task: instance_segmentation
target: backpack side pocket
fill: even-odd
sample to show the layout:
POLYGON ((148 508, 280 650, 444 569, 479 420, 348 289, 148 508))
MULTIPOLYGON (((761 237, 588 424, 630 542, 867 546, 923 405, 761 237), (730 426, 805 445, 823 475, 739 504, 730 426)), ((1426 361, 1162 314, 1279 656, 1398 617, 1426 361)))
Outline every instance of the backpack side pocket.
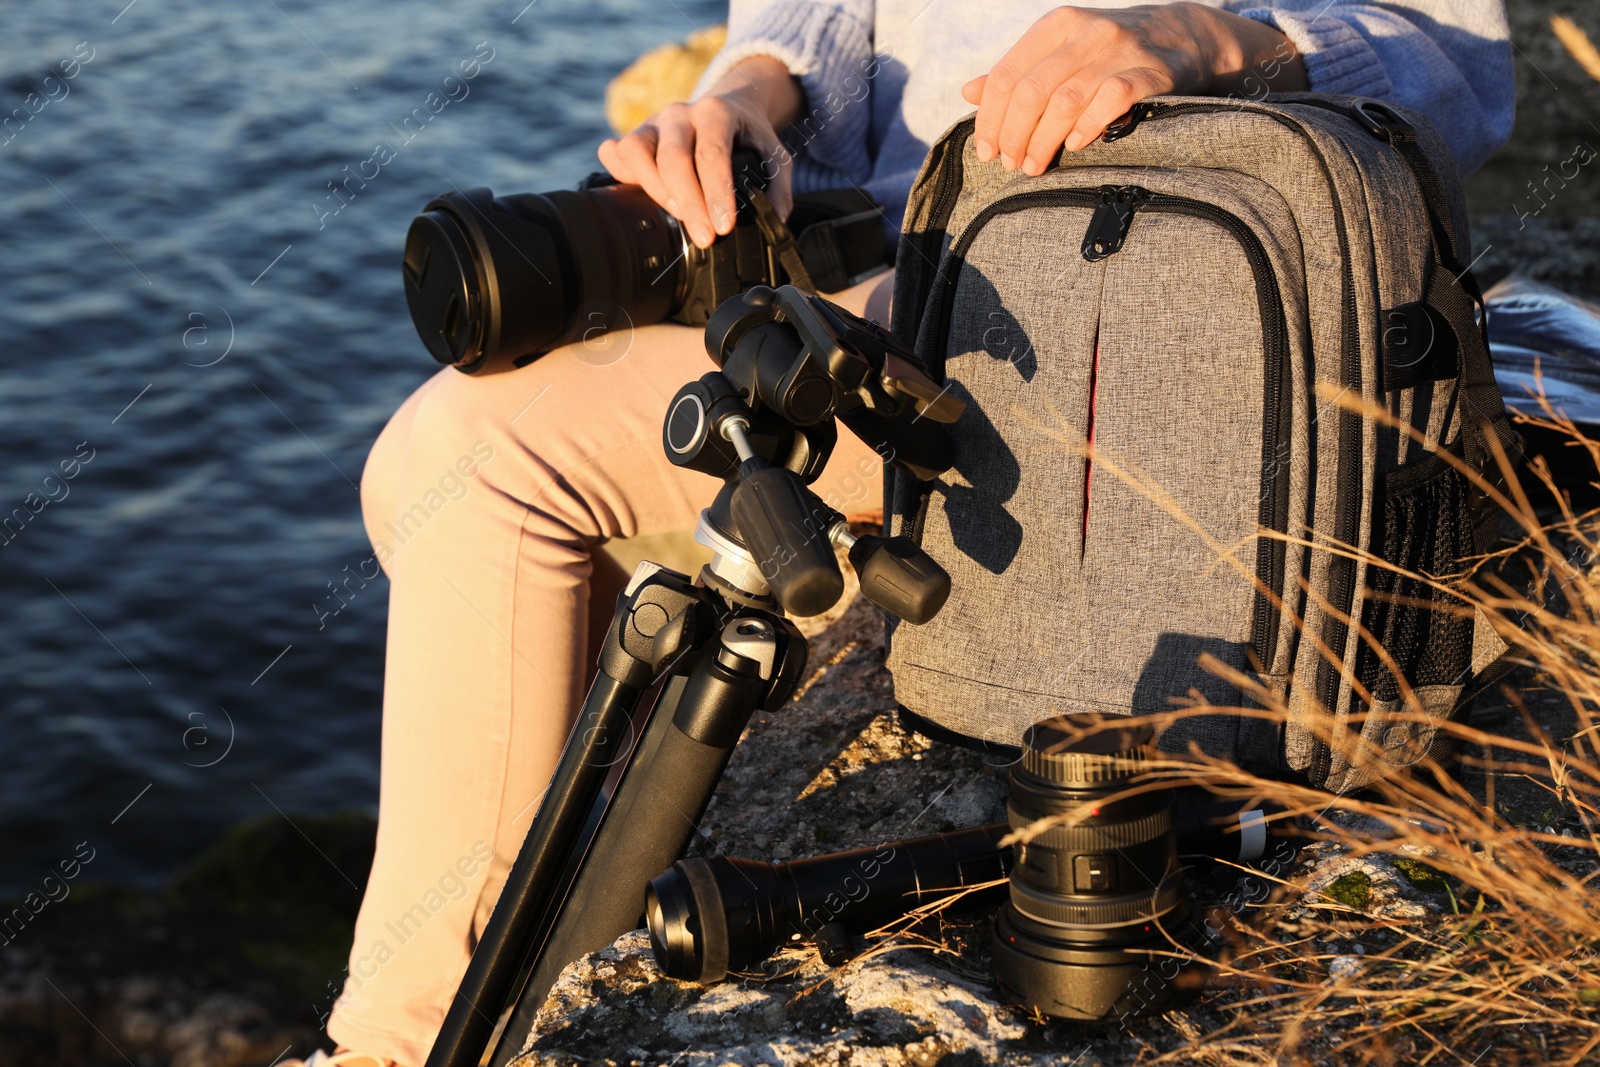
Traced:
MULTIPOLYGON (((1368 565, 1368 594, 1361 621, 1374 641, 1379 643, 1413 687, 1463 685, 1471 673, 1474 621, 1472 610, 1465 600, 1425 581, 1424 576, 1438 581, 1460 572, 1464 561, 1479 551, 1475 531, 1483 504, 1482 495, 1442 454, 1434 453, 1389 473, 1381 481, 1382 526, 1373 544, 1384 565, 1368 565)), ((1369 640, 1364 642, 1357 659, 1357 677, 1379 703, 1400 700, 1400 685, 1369 640)))

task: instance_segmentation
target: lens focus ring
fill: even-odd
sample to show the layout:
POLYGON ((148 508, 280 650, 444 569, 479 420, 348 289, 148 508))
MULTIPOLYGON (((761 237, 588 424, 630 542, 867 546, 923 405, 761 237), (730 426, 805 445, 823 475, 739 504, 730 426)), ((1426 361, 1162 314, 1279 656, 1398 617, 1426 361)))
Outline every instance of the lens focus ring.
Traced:
POLYGON ((1103 929, 1150 921, 1171 911, 1184 899, 1182 871, 1176 871, 1168 876, 1149 894, 1120 895, 1099 900, 1065 897, 1047 890, 1039 890, 1014 877, 1010 884, 1010 902, 1022 915, 1037 922, 1082 928, 1103 929))
MULTIPOLYGON (((1050 826, 1030 839, 1029 846, 1073 852, 1123 848, 1143 844, 1169 832, 1172 826, 1172 813, 1170 807, 1162 807, 1130 821, 1119 822, 1050 826)), ((1038 818, 1019 811, 1014 805, 1008 804, 1007 813, 1010 824, 1019 830, 1038 818)))
POLYGON ((1023 749, 1022 768, 1037 779, 1070 788, 1084 788, 1118 783, 1136 774, 1142 769, 1143 757, 1137 750, 1106 754, 1067 753, 1049 754, 1028 747, 1023 749))

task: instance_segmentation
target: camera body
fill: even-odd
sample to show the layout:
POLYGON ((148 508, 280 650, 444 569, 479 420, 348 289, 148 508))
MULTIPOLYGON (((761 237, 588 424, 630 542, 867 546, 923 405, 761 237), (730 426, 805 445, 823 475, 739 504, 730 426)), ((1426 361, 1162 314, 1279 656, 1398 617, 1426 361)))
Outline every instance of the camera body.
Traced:
MULTIPOLYGON (((519 368, 551 349, 612 332, 669 320, 702 327, 721 303, 756 286, 774 287, 791 280, 757 218, 750 190, 765 190, 768 177, 757 155, 741 148, 733 157, 737 210, 734 228, 706 249, 696 248, 679 222, 636 185, 618 183, 605 174, 590 175, 576 190, 496 196, 487 188, 452 191, 432 199, 409 227, 403 265, 406 298, 418 333, 436 361, 475 375, 519 368)), ((798 251, 818 287, 828 291, 843 287, 888 265, 879 211, 863 192, 839 189, 799 198, 789 220, 798 251)))

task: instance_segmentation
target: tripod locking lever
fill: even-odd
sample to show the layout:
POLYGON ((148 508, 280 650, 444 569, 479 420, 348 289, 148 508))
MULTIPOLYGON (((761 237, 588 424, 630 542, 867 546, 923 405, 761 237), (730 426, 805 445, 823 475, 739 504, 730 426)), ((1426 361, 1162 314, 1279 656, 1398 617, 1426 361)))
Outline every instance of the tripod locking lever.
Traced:
POLYGON ((684 576, 647 562, 641 564, 626 589, 620 596, 607 639, 600 655, 599 669, 611 678, 640 689, 650 685, 660 673, 681 659, 684 654, 715 631, 717 613, 704 592, 684 576))
POLYGON ((752 459, 740 465, 742 477, 729 502, 732 518, 779 604, 799 616, 817 616, 832 607, 844 592, 844 581, 828 538, 812 516, 811 495, 802 480, 790 470, 752 459))
POLYGON ((740 459, 740 481, 730 500, 730 513, 777 600, 785 609, 803 616, 818 615, 833 606, 842 594, 845 585, 831 546, 812 517, 811 495, 803 480, 791 470, 770 464, 755 454, 747 437, 749 421, 737 415, 722 422, 722 435, 735 447, 740 459))
POLYGON ((855 536, 841 518, 829 531, 830 539, 847 550, 850 561, 858 576, 863 597, 889 614, 916 626, 931 620, 943 606, 952 588, 949 574, 908 537, 855 536))

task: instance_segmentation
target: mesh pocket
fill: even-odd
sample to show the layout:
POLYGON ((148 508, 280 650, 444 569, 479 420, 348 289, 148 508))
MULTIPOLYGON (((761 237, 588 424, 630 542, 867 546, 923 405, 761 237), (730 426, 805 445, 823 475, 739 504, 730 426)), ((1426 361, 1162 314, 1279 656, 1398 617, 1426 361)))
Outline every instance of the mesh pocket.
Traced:
MULTIPOLYGON (((1386 475, 1382 487, 1383 534, 1376 553, 1385 561, 1411 572, 1442 578, 1460 571, 1464 559, 1476 553, 1474 531, 1481 501, 1467 479, 1437 454, 1386 475)), ((1369 565, 1367 572, 1368 593, 1362 623, 1389 654, 1412 686, 1463 685, 1470 668, 1474 622, 1464 600, 1383 567, 1369 565)), ((1399 699, 1401 689, 1390 670, 1365 640, 1357 658, 1357 676, 1378 701, 1399 699)))

